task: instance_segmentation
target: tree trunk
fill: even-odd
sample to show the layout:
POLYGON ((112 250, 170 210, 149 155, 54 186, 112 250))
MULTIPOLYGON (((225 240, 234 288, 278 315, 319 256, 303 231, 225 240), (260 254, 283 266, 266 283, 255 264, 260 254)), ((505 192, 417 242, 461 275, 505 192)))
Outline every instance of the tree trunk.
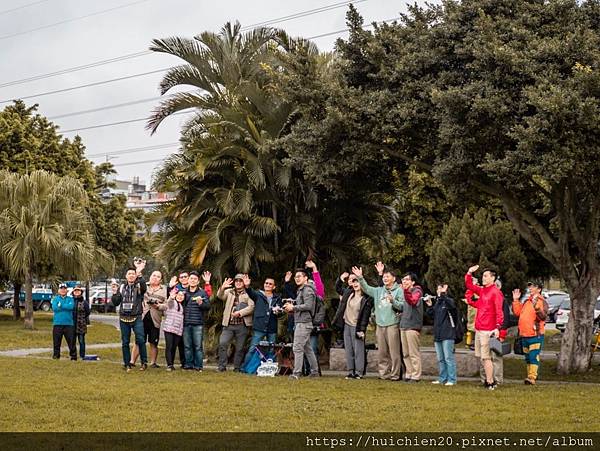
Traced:
POLYGON ((13 305, 13 319, 16 321, 20 319, 21 318, 20 305, 20 293, 22 286, 22 284, 18 282, 14 282, 13 284, 14 288, 13 305))
POLYGON ((588 371, 591 361, 591 344, 594 313, 594 309, 599 291, 600 274, 593 274, 590 278, 582 277, 576 282, 567 283, 571 296, 571 308, 569 320, 562 340, 557 369, 559 374, 567 374, 584 372, 588 371), (582 279, 587 279, 588 283, 581 283, 582 279))
POLYGON ((25 310, 24 329, 33 329, 34 327, 33 309, 32 292, 32 278, 31 274, 27 273, 25 277, 25 310))

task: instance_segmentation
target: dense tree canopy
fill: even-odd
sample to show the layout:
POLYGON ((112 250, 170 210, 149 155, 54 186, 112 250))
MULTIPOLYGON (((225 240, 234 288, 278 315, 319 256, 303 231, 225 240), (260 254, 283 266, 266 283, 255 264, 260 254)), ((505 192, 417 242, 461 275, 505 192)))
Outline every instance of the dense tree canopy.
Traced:
POLYGON ((362 30, 362 20, 352 7, 349 13, 350 38, 338 42, 340 75, 321 82, 303 102, 306 106, 287 139, 294 161, 305 161, 306 173, 317 183, 336 189, 339 176, 375 160, 400 169, 409 163, 434 175, 446 190, 466 204, 499 202, 516 231, 556 269, 571 292, 573 312, 564 339, 559 365, 562 372, 583 371, 588 368, 593 307, 600 288, 600 270, 597 247, 600 223, 600 199, 597 194, 600 172, 598 155, 600 108, 600 3, 596 1, 566 1, 467 0, 411 9, 398 23, 375 26, 374 32, 362 30), (342 154, 347 164, 343 170, 331 164, 342 154))

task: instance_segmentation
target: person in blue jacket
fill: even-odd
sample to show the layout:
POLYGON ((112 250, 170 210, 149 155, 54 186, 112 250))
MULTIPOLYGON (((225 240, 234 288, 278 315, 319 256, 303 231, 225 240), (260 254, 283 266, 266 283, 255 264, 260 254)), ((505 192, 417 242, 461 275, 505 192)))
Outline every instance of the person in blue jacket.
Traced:
POLYGON ((263 290, 255 290, 250 287, 251 280, 246 274, 243 279, 247 295, 255 302, 255 306, 253 314, 253 333, 249 349, 244 360, 243 367, 245 367, 250 361, 257 345, 265 339, 270 343, 275 343, 277 339, 278 319, 283 313, 283 304, 281 296, 273 291, 276 289, 276 283, 274 277, 267 277, 264 281, 263 290))
POLYGON ((54 296, 51 302, 53 311, 53 359, 60 359, 60 350, 62 342, 62 337, 64 336, 68 346, 71 360, 77 360, 77 355, 75 343, 75 328, 73 318, 73 313, 75 306, 74 300, 71 296, 67 296, 67 284, 61 283, 58 288, 58 294, 54 296))

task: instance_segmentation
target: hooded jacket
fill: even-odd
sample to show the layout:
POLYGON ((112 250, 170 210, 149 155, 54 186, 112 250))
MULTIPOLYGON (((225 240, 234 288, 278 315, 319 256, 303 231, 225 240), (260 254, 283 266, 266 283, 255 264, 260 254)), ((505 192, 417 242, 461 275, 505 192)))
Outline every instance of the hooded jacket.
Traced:
POLYGON ((381 287, 373 287, 367 284, 363 277, 358 277, 358 280, 364 293, 373 298, 375 311, 375 318, 377 326, 385 327, 399 324, 399 318, 393 310, 392 305, 402 311, 405 301, 402 287, 395 282, 391 288, 381 287), (392 303, 387 299, 391 297, 392 303))

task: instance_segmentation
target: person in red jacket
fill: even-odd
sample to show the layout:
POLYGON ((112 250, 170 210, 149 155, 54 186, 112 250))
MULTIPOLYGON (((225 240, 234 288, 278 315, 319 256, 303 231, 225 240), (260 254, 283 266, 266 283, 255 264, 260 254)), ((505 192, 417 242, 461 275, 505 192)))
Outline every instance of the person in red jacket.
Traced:
POLYGON ((465 276, 465 281, 466 289, 470 290, 480 297, 478 300, 472 304, 477 310, 475 325, 476 334, 475 337, 475 355, 481 358, 484 368, 486 377, 485 388, 492 390, 496 389, 496 383, 493 376, 493 368, 492 357, 490 349, 490 338, 495 337, 499 337, 499 333, 504 320, 503 309, 503 302, 504 298, 501 292, 496 285, 497 273, 489 269, 483 271, 482 278, 482 286, 478 286, 473 283, 473 278, 472 274, 479 269, 479 265, 475 265, 470 268, 465 276))

